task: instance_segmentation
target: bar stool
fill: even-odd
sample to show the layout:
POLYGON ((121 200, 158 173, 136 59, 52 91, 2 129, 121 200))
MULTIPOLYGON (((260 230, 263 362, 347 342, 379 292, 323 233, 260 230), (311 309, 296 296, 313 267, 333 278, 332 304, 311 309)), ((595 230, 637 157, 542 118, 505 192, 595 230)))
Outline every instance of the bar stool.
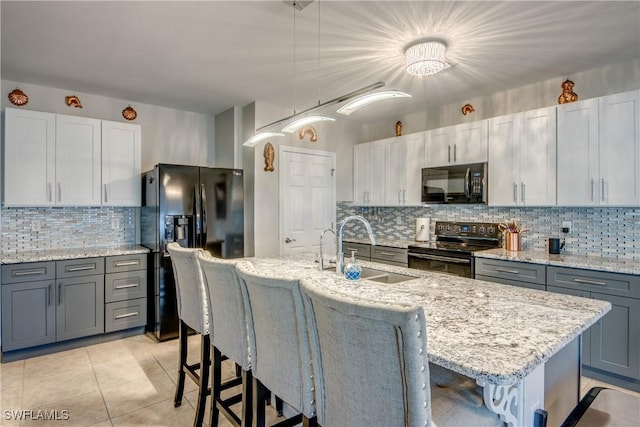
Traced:
POLYGON ((249 342, 245 306, 240 283, 235 266, 238 261, 230 261, 212 257, 208 252, 201 252, 198 256, 208 293, 209 312, 212 320, 211 325, 213 360, 212 390, 210 427, 218 426, 219 413, 223 414, 235 427, 250 426, 252 421, 252 386, 251 363, 249 353, 249 342), (224 383, 221 380, 221 365, 224 355, 242 369, 241 378, 235 378, 224 383), (221 399, 221 391, 242 383, 242 389, 240 393, 226 399, 221 399), (242 401, 241 418, 230 407, 242 401))
POLYGON ((203 425, 204 414, 206 405, 206 397, 210 392, 208 385, 211 364, 210 357, 209 314, 207 299, 207 293, 197 255, 204 251, 199 248, 182 248, 176 241, 167 245, 173 267, 176 286, 177 304, 179 323, 179 359, 178 378, 174 402, 175 407, 181 406, 184 389, 185 376, 189 376, 198 386, 198 396, 194 426, 199 427, 203 425), (188 364, 187 360, 188 352, 188 330, 189 326, 201 336, 201 342, 200 363, 188 364))
POLYGON ((316 426, 315 405, 315 386, 305 315, 298 280, 265 275, 255 269, 251 263, 245 261, 237 264, 236 268, 239 276, 246 308, 253 382, 253 427, 263 427, 266 423, 264 400, 268 389, 299 413, 278 423, 275 426, 293 426, 301 422, 306 426, 316 426))

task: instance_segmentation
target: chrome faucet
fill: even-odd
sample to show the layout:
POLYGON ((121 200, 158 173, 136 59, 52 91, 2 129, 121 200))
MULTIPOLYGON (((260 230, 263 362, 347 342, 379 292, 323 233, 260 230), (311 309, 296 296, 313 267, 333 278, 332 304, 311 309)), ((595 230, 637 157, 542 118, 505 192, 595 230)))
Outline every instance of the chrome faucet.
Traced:
POLYGON ((343 229, 345 224, 353 220, 357 220, 363 223, 367 229, 368 235, 372 245, 375 245, 376 243, 372 228, 369 222, 363 217, 359 215, 354 215, 346 217, 342 220, 338 227, 338 243, 337 254, 336 273, 341 274, 343 273, 344 265, 343 240, 343 229))
POLYGON ((319 258, 320 270, 323 271, 324 269, 324 265, 323 246, 323 239, 326 232, 330 232, 333 233, 334 237, 334 242, 336 239, 336 233, 333 229, 329 228, 330 229, 326 229, 321 233, 320 240, 320 253, 319 258))

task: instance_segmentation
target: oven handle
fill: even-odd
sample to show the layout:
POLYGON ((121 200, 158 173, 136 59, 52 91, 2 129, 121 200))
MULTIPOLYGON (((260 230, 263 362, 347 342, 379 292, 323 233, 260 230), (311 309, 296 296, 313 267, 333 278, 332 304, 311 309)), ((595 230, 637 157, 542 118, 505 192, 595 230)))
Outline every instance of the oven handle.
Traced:
POLYGON ((460 264, 471 264, 471 259, 465 259, 450 257, 441 256, 435 255, 431 255, 412 253, 408 253, 408 257, 412 257, 420 259, 432 260, 439 261, 455 263, 460 264))

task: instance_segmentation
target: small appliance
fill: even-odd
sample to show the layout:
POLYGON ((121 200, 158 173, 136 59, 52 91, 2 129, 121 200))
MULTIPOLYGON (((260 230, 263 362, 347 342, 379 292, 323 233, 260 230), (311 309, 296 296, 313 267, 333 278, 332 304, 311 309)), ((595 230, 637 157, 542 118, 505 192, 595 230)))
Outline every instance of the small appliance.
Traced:
POLYGON ((487 163, 475 163, 477 164, 455 165, 426 168, 422 169, 422 189, 421 202, 428 204, 487 204, 487 163))

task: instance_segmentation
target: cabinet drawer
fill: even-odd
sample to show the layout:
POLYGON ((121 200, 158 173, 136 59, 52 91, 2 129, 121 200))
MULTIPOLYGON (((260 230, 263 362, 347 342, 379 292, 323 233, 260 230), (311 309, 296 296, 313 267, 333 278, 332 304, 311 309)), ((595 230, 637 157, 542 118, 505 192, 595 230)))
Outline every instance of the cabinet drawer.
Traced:
POLYGON ((512 280, 495 277, 485 276, 476 274, 474 279, 487 281, 489 282, 502 284, 521 287, 523 288, 534 289, 543 291, 547 290, 544 284, 532 283, 524 281, 512 280))
POLYGON ((139 271, 112 273, 105 275, 105 301, 106 303, 146 297, 147 274, 146 270, 139 270, 139 271))
POLYGON ((54 260, 49 262, 36 262, 30 263, 10 264, 2 266, 2 284, 17 283, 46 280, 51 280, 55 278, 55 264, 54 260))
POLYGON ((106 273, 113 273, 125 271, 146 270, 147 266, 146 262, 147 260, 147 254, 134 254, 130 255, 125 255, 106 257, 106 273))
POLYGON ((126 301, 107 303, 105 306, 105 332, 111 332, 146 325, 146 320, 147 298, 140 298, 126 301))
POLYGON ((360 259, 364 259, 368 260, 371 256, 371 245, 367 244, 346 242, 343 242, 343 251, 345 260, 350 259, 352 251, 356 251, 355 252, 356 257, 360 259))
POLYGON ((404 264, 406 265, 408 262, 408 249, 396 248, 380 246, 371 246, 371 257, 372 261, 376 261, 380 260, 386 263, 386 261, 404 264))
POLYGON ((100 257, 98 258, 88 258, 58 261, 56 263, 56 278, 60 279, 63 278, 93 275, 104 275, 104 258, 100 257))
POLYGON ((595 291, 601 293, 636 298, 640 298, 640 276, 570 268, 549 266, 547 272, 548 276, 547 281, 549 285, 579 290, 595 291))
POLYGON ((520 262, 499 260, 483 258, 475 258, 475 275, 503 279, 542 285, 546 285, 546 266, 541 264, 535 264, 520 262))

